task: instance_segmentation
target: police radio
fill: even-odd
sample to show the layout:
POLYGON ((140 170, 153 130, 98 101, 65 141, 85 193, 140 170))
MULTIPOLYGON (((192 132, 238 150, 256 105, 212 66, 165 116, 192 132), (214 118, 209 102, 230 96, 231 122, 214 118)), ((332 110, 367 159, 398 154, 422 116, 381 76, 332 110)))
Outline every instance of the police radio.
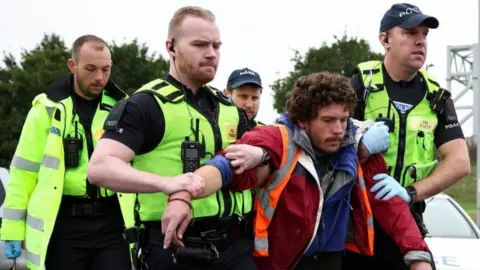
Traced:
MULTIPOLYGON (((185 141, 182 142, 181 147, 181 155, 183 166, 183 173, 189 172, 193 172, 200 167, 200 160, 205 154, 205 145, 199 142, 199 119, 196 119, 196 127, 194 131, 195 141, 190 141, 188 136, 185 137, 185 141)), ((192 125, 193 127, 193 122, 192 125)))
POLYGON ((394 132, 395 114, 393 117, 393 121, 390 117, 390 113, 392 101, 390 99, 388 105, 387 117, 383 117, 383 116, 381 113, 375 120, 375 122, 384 122, 387 127, 388 125, 389 131, 389 133, 394 132))
POLYGON ((73 138, 69 134, 63 141, 64 145, 65 167, 68 168, 75 168, 79 166, 80 158, 80 151, 82 150, 83 146, 83 141, 78 135, 78 123, 76 120, 74 124, 75 126, 75 133, 73 138))

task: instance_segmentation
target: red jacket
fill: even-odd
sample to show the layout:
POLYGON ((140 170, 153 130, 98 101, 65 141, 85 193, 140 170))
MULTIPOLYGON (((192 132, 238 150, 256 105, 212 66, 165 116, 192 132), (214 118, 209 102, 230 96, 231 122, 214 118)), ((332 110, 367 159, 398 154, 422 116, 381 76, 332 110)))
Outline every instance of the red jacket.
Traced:
MULTIPOLYGON (((319 196, 317 184, 307 180, 304 175, 294 173, 281 195, 274 217, 271 222, 268 232, 270 236, 269 245, 270 257, 255 257, 258 268, 262 270, 293 269, 305 251, 313 233, 318 209, 319 196)), ((373 193, 368 192, 373 214, 377 222, 395 241, 403 254, 413 250, 422 251, 428 251, 428 247, 422 237, 406 203, 400 198, 395 197, 388 201, 376 200, 373 193)), ((273 170, 279 169, 283 148, 281 134, 278 128, 274 126, 259 126, 244 134, 235 144, 247 144, 260 147, 266 150, 271 158, 271 165, 273 170)), ((375 182, 372 178, 375 174, 386 172, 386 165, 381 155, 375 155, 362 165, 367 189, 371 188, 375 182), (369 166, 369 164, 380 163, 384 166, 369 166)), ((252 169, 239 175, 235 175, 231 185, 231 190, 236 191, 254 188, 257 182, 256 169, 252 169)), ((356 196, 352 196, 352 206, 354 206, 356 196)), ((355 212, 353 223, 355 224, 355 212)))

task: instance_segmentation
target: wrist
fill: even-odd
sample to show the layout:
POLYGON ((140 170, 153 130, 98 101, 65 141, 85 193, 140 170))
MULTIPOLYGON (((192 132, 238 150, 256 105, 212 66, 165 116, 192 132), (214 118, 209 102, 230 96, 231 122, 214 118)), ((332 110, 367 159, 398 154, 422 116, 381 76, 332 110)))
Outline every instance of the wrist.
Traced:
POLYGON ((267 165, 270 163, 270 157, 269 153, 265 150, 266 149, 260 148, 261 149, 263 153, 262 152, 262 157, 260 161, 257 165, 257 167, 259 167, 267 165))
POLYGON ((409 203, 409 205, 411 205, 415 203, 417 199, 417 192, 416 188, 412 185, 408 186, 405 189, 410 200, 409 203))
POLYGON ((179 201, 189 206, 189 207, 191 211, 191 215, 194 216, 193 209, 193 207, 190 200, 188 200, 181 198, 177 197, 179 198, 173 198, 170 196, 167 202, 167 205, 172 202, 177 201, 179 201))
POLYGON ((169 200, 178 199, 180 199, 190 201, 192 200, 192 195, 187 191, 179 191, 175 193, 174 193, 169 196, 169 200))

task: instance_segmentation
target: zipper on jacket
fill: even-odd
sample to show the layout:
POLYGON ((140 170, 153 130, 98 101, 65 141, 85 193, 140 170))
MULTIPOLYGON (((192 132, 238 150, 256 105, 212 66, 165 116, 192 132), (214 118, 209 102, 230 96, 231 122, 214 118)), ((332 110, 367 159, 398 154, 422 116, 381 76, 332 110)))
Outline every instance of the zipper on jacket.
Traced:
MULTIPOLYGON (((320 211, 320 219, 318 225, 318 226, 314 232, 313 236, 310 240, 310 241, 306 246, 303 251, 299 256, 298 255, 292 264, 291 263, 291 268, 287 268, 290 269, 294 269, 298 263, 307 251, 310 246, 313 242, 316 236, 317 237, 318 237, 319 244, 319 248, 320 248, 322 243, 322 239, 321 234, 325 228, 325 226, 323 218, 323 207, 325 203, 326 200, 323 200, 323 203, 321 204, 322 208, 322 211, 320 211)), ((321 185, 322 184, 318 183, 319 193, 320 191, 320 196, 324 196, 321 185)), ((317 161, 313 159, 311 159, 315 162, 317 161)), ((319 197, 320 202, 321 201, 321 197, 319 197)), ((320 208, 320 203, 319 206, 320 208)), ((318 216, 318 211, 317 214, 318 216)))
MULTIPOLYGON (((84 128, 87 145, 88 153, 88 159, 89 161, 94 151, 94 147, 92 137, 91 129, 90 127, 84 128)), ((88 198, 93 199, 97 199, 98 197, 98 193, 99 187, 96 186, 90 183, 87 177, 86 182, 86 186, 88 198)))
MULTIPOLYGON (((214 138, 214 154, 223 149, 222 148, 222 138, 220 129, 218 124, 219 114, 220 108, 216 105, 219 104, 214 102, 215 109, 215 113, 212 118, 211 116, 203 112, 200 107, 196 106, 196 104, 191 104, 187 102, 187 106, 189 106, 196 110, 198 113, 205 117, 211 126, 214 138)), ((227 218, 232 211, 232 200, 229 191, 225 189, 222 189, 216 192, 216 197, 218 205, 218 211, 217 215, 222 218, 227 218), (223 215, 220 215, 221 211, 220 193, 222 193, 224 209, 223 215)))
POLYGON ((219 116, 219 109, 215 103, 215 114, 213 120, 211 116, 212 115, 208 115, 203 112, 202 112, 201 108, 200 108, 194 104, 187 103, 187 106, 189 106, 196 110, 197 112, 206 118, 210 125, 212 129, 214 137, 214 151, 215 153, 221 150, 222 150, 222 139, 220 129, 218 125, 217 120, 219 116))
POLYGON ((394 178, 399 182, 401 181, 401 173, 403 166, 405 151, 406 129, 406 124, 407 116, 402 114, 400 114, 400 120, 398 148, 397 157, 394 174, 394 178))

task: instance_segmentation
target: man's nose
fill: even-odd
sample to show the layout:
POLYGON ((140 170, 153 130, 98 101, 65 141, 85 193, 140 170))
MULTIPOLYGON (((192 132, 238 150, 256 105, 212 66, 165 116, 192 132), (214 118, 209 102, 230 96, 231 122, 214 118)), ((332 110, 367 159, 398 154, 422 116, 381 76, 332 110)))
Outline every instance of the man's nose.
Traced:
POLYGON ((97 81, 103 81, 104 78, 104 74, 102 70, 97 70, 94 75, 94 80, 97 81))
POLYGON ((247 99, 245 103, 245 107, 249 108, 253 107, 253 101, 251 99, 247 99))
POLYGON ((426 35, 425 37, 422 33, 416 40, 416 45, 425 45, 426 43, 426 35))
POLYGON ((215 50, 214 46, 208 46, 207 57, 208 58, 212 59, 216 59, 218 55, 218 53, 216 49, 215 50))
POLYGON ((336 135, 338 135, 342 133, 343 131, 343 127, 341 121, 335 121, 335 122, 332 127, 332 133, 336 135))

